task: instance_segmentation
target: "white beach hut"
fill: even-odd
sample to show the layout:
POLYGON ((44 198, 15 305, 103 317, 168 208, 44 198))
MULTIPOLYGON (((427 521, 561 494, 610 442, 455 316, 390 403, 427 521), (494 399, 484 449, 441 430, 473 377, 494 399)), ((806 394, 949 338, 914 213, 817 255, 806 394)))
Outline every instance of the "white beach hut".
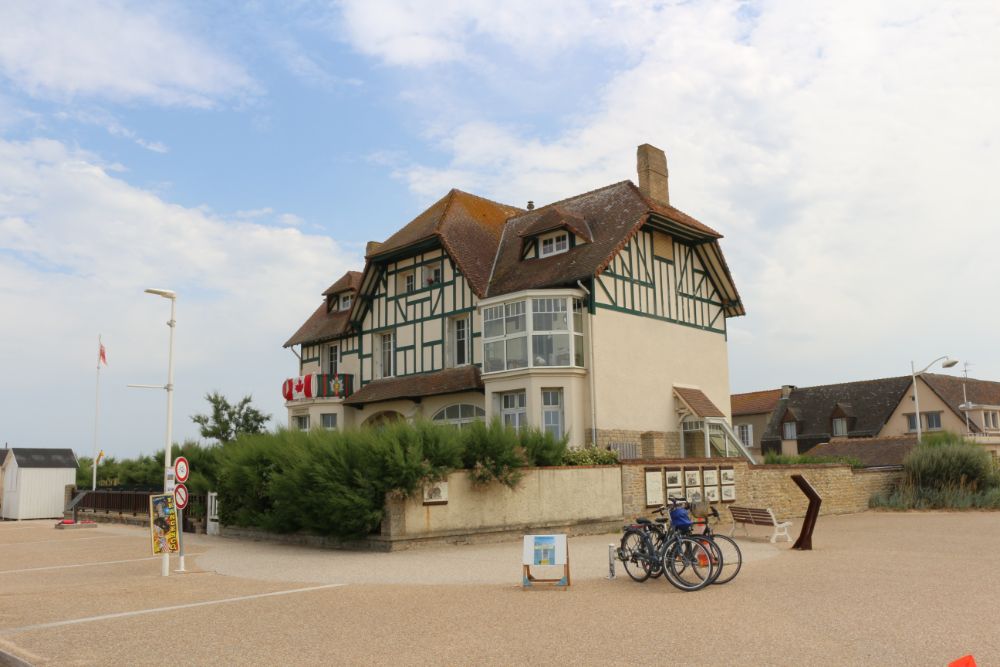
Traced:
POLYGON ((2 481, 2 504, 0 510, 3 519, 21 520, 26 519, 59 518, 63 516, 66 486, 75 483, 77 466, 77 461, 72 449, 15 448, 9 449, 0 466, 2 481))

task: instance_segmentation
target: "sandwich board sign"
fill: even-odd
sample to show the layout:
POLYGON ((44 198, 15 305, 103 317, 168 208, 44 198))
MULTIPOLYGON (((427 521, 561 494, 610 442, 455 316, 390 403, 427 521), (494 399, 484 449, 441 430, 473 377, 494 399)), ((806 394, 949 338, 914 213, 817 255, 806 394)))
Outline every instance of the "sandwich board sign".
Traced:
POLYGON ((568 548, 565 534, 554 534, 550 535, 524 535, 522 564, 523 568, 522 588, 527 589, 533 588, 537 584, 544 584, 563 589, 570 585, 570 578, 568 548), (532 574, 531 568, 545 566, 562 567, 562 576, 555 578, 538 578, 532 574))

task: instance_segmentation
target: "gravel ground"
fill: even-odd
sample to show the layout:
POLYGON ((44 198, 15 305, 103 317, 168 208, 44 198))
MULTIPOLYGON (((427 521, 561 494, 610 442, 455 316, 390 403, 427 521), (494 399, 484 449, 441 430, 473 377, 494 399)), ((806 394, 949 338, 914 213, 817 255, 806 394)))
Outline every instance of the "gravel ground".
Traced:
POLYGON ((519 585, 520 543, 425 548, 388 554, 360 554, 200 537, 187 542, 189 574, 162 578, 143 531, 111 526, 79 531, 53 531, 50 523, 0 524, 0 648, 34 664, 99 665, 226 664, 478 664, 511 665, 557 661, 581 664, 864 665, 943 665, 970 652, 981 665, 1000 665, 1000 631, 997 627, 996 600, 1000 587, 1000 513, 870 513, 819 519, 811 552, 800 552, 759 540, 742 540, 746 565, 734 582, 693 593, 682 593, 660 580, 636 584, 623 575, 607 581, 607 546, 616 536, 570 538, 573 584, 568 591, 522 591, 519 585))

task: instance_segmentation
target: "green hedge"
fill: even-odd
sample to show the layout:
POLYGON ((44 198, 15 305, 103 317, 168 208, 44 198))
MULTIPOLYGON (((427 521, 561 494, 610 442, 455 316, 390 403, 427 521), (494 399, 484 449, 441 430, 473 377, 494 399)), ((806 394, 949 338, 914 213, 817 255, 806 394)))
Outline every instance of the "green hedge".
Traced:
POLYGON ((899 485, 887 492, 873 495, 869 503, 871 507, 893 509, 956 509, 987 508, 1000 509, 1000 476, 989 455, 982 447, 957 435, 949 433, 936 433, 928 436, 906 456, 903 462, 904 477, 899 485))
POLYGON ((515 432, 495 420, 489 424, 474 422, 459 430, 426 422, 389 424, 379 428, 338 431, 315 430, 308 432, 282 430, 275 433, 242 436, 220 447, 217 458, 220 519, 224 524, 254 527, 275 532, 309 531, 314 534, 359 537, 374 531, 383 518, 386 495, 405 497, 417 492, 427 483, 445 478, 452 470, 466 468, 475 484, 500 483, 514 488, 521 479, 524 467, 563 464, 568 441, 530 428, 515 432))

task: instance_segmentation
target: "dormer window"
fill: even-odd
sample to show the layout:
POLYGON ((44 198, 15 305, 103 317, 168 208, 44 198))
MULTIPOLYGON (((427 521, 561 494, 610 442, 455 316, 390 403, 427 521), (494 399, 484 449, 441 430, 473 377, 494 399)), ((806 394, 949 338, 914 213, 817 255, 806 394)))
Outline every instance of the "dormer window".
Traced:
POLYGON ((541 238, 539 249, 539 256, 544 257, 565 252, 569 249, 569 240, 567 232, 560 232, 553 235, 541 238))
POLYGON ((352 297, 350 294, 346 294, 341 297, 340 302, 340 310, 346 310, 350 308, 352 303, 352 297))
POLYGON ((842 437, 847 435, 847 417, 837 417, 832 420, 832 435, 835 437, 842 437))

